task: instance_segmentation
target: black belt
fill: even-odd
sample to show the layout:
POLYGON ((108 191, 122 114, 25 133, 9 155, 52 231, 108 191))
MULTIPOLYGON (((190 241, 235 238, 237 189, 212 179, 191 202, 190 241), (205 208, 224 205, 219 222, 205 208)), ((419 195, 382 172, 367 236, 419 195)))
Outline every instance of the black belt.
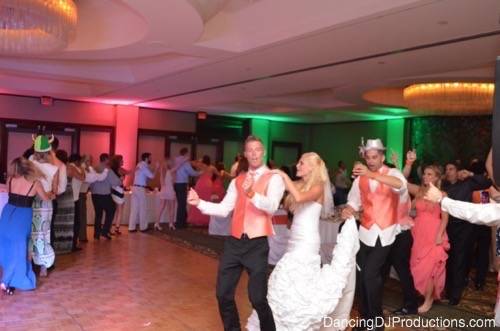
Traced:
POLYGON ((239 239, 242 240, 251 240, 263 238, 265 238, 268 236, 262 236, 251 238, 245 233, 243 233, 239 239))

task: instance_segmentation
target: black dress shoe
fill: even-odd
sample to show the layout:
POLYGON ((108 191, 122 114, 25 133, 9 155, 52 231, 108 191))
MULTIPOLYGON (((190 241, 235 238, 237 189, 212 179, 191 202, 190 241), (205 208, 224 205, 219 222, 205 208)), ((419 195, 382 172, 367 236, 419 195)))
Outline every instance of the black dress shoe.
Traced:
POLYGON ((100 238, 100 237, 101 236, 97 235, 98 236, 94 235, 94 239, 97 240, 101 239, 100 238))
POLYGON ((72 253, 73 252, 81 251, 83 249, 80 247, 73 247, 72 249, 72 253))
POLYGON ((475 285, 475 289, 478 291, 483 291, 484 289, 484 287, 485 285, 481 283, 476 283, 475 285))
POLYGON ((417 309, 412 309, 404 307, 401 308, 393 312, 394 315, 400 316, 411 315, 415 315, 418 313, 417 309))
POLYGON ((131 233, 137 232, 137 230, 136 229, 132 230, 129 229, 128 232, 131 233))
POLYGON ((107 239, 110 240, 113 238, 107 233, 108 234, 103 234, 102 236, 107 239))
POLYGON ((458 305, 459 301, 459 299, 451 298, 453 299, 449 299, 448 305, 453 306, 454 306, 458 305))

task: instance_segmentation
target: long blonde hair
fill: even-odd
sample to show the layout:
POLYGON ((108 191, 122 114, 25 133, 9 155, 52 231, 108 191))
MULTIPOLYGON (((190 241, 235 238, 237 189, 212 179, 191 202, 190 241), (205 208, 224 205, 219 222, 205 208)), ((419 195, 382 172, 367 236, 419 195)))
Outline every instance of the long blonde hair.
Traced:
MULTIPOLYGON (((300 192, 306 192, 316 185, 323 185, 324 189, 323 206, 321 214, 321 218, 327 218, 333 215, 334 210, 330 179, 329 178, 328 171, 324 162, 316 152, 308 152, 301 155, 301 160, 310 166, 311 172, 306 178, 302 178, 294 182, 295 185, 300 192)), ((292 212, 295 212, 300 205, 290 193, 286 198, 284 204, 286 208, 292 212)))
POLYGON ((27 159, 23 157, 17 157, 11 162, 9 172, 9 177, 23 177, 29 181, 33 181, 43 177, 42 173, 38 169, 34 164, 34 163, 27 159))

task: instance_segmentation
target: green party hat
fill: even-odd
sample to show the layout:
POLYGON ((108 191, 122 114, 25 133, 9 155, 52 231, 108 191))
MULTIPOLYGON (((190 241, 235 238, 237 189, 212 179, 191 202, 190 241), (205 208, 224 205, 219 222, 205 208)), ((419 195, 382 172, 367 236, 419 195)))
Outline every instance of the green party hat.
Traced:
POLYGON ((37 152, 47 152, 51 150, 51 144, 48 138, 44 135, 38 135, 34 140, 34 151, 37 152))

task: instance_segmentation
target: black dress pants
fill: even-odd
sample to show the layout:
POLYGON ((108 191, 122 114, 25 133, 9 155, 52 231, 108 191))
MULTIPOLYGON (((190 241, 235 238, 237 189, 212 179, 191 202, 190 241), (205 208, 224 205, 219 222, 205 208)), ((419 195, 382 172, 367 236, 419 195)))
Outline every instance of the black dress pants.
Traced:
MULTIPOLYGON (((486 280, 486 276, 488 272, 489 268, 490 259, 491 235, 492 228, 488 226, 484 225, 480 225, 474 224, 474 232, 472 242, 472 248, 471 255, 469 259, 469 265, 476 268, 476 275, 474 281, 475 285, 484 285, 486 280)), ((467 271, 467 275, 469 274, 470 266, 467 271)))
POLYGON ((96 194, 92 194, 92 200, 94 205, 95 213, 94 234, 94 238, 99 238, 101 234, 104 235, 109 235, 110 230, 116 209, 116 205, 112 199, 111 194, 105 195, 96 194), (104 212, 105 214, 105 221, 102 227, 102 217, 104 212))
POLYGON ((402 287, 404 299, 403 307, 409 310, 416 310, 418 307, 418 302, 416 290, 414 284, 414 280, 410 270, 410 259, 413 242, 413 238, 410 230, 404 230, 396 236, 395 242, 393 244, 389 256, 389 260, 387 264, 388 269, 393 266, 397 273, 402 287))
POLYGON ((174 183, 174 189, 176 194, 177 202, 177 209, 176 224, 175 222, 176 228, 185 228, 187 225, 187 195, 188 183, 174 183))
POLYGON ((449 299, 457 301, 461 300, 462 293, 466 285, 466 281, 468 265, 468 261, 472 247, 472 242, 474 231, 474 224, 459 220, 455 220, 448 223, 447 231, 450 243, 450 248, 449 255, 446 267, 446 293, 449 299))
POLYGON ((392 245, 384 246, 381 245, 380 239, 377 239, 376 245, 372 247, 366 245, 362 242, 360 242, 360 249, 356 257, 359 268, 357 279, 358 289, 361 300, 361 317, 364 319, 374 320, 378 317, 383 317, 382 303, 383 285, 383 270, 389 256, 392 245))
POLYGON ((248 287, 248 293, 251 304, 259 316, 261 331, 275 331, 275 325, 271 309, 267 301, 268 263, 268 259, 269 247, 267 237, 262 237, 251 239, 237 239, 233 237, 229 237, 225 242, 224 247, 224 251, 220 259, 217 279, 216 294, 218 302, 220 314, 223 322, 225 331, 237 331, 241 330, 237 307, 234 298, 237 285, 243 270, 246 270, 249 276, 248 287))

